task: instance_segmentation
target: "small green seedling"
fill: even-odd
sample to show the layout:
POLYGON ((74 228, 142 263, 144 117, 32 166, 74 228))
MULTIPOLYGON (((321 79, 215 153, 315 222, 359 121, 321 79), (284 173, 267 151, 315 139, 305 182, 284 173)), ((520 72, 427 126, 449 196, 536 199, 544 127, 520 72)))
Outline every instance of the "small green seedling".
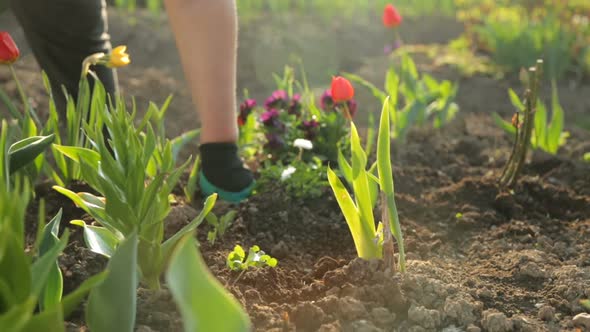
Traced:
POLYGON ((276 267, 278 263, 277 259, 272 257, 261 250, 259 246, 255 245, 250 247, 247 258, 244 249, 240 245, 236 245, 233 251, 228 254, 227 261, 227 265, 231 270, 236 271, 244 271, 251 267, 256 267, 258 268, 267 266, 270 267, 276 267))
POLYGON ((590 152, 588 152, 584 154, 583 159, 585 162, 590 163, 590 152))
POLYGON ((234 209, 224 214, 220 219, 212 212, 207 215, 206 219, 209 225, 213 226, 212 230, 208 232, 207 239, 212 246, 218 238, 219 240, 225 233, 235 219, 237 213, 234 209))

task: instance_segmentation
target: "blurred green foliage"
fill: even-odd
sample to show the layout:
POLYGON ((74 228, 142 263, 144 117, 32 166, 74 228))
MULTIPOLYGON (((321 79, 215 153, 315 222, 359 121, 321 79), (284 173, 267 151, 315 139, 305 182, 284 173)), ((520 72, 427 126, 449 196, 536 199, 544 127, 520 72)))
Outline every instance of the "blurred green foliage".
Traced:
POLYGON ((456 0, 457 17, 465 26, 465 35, 474 49, 490 54, 493 60, 506 71, 514 72, 533 63, 538 58, 544 59, 547 77, 558 78, 571 71, 581 74, 590 74, 590 2, 581 0, 565 1, 539 0, 456 0))
MULTIPOLYGON (((325 18, 343 17, 352 18, 364 15, 380 14, 386 4, 393 2, 389 0, 376 0, 372 1, 362 0, 238 0, 237 4, 240 17, 246 19, 256 18, 268 14, 283 14, 316 15, 325 18)), ((448 16, 453 16, 455 11, 454 0, 398 0, 394 2, 396 7, 406 15, 414 16, 436 14, 448 16)), ((157 13, 164 9, 163 0, 108 0, 107 2, 115 7, 134 11, 138 8, 145 8, 157 13)))

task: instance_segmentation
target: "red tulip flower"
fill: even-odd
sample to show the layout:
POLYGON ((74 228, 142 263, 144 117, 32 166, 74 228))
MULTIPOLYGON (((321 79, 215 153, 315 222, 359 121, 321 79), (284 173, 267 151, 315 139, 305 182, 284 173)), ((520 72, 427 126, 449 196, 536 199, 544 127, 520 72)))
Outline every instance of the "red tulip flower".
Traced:
POLYGON ((391 4, 387 4, 385 8, 384 7, 383 18, 383 25, 389 28, 393 28, 399 26, 402 22, 402 17, 396 8, 391 4))
POLYGON ((339 103, 348 101, 354 97, 354 89, 351 83, 346 79, 342 77, 338 76, 333 78, 331 86, 331 92, 332 98, 334 103, 339 103))
POLYGON ((0 32, 0 64, 11 64, 15 62, 18 58, 20 54, 19 50, 14 41, 8 32, 0 32))

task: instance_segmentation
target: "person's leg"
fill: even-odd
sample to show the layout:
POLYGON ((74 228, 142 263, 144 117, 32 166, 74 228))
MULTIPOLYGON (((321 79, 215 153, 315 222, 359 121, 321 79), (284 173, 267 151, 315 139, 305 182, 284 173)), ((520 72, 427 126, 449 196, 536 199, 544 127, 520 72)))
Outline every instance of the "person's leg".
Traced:
POLYGON ((236 85, 237 17, 235 0, 165 0, 166 8, 184 69, 185 76, 190 88, 194 103, 199 113, 202 126, 200 135, 202 167, 201 187, 205 193, 218 192, 223 199, 237 201, 248 195, 252 188, 253 182, 252 174, 244 167, 238 155, 236 142, 238 137, 236 114, 236 85))
MULTIPOLYGON (((27 39, 39 64, 49 77, 59 110, 63 112, 64 100, 61 85, 65 86, 69 94, 76 96, 81 73, 82 60, 89 55, 98 52, 109 52, 111 47, 107 30, 106 1, 100 0, 10 0, 12 9, 23 29, 27 39)), ((101 66, 93 68, 104 85, 108 93, 114 94, 116 90, 116 78, 115 73, 112 69, 101 66)))

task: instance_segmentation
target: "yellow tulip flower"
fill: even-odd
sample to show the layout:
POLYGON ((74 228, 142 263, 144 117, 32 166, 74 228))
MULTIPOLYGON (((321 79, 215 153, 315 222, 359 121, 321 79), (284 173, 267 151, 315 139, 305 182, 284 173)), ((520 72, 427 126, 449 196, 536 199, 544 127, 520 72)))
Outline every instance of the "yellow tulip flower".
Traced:
POLYGON ((126 52, 127 47, 124 44, 113 49, 111 53, 108 57, 108 61, 106 65, 111 68, 116 67, 122 67, 127 65, 131 62, 129 56, 126 52))

